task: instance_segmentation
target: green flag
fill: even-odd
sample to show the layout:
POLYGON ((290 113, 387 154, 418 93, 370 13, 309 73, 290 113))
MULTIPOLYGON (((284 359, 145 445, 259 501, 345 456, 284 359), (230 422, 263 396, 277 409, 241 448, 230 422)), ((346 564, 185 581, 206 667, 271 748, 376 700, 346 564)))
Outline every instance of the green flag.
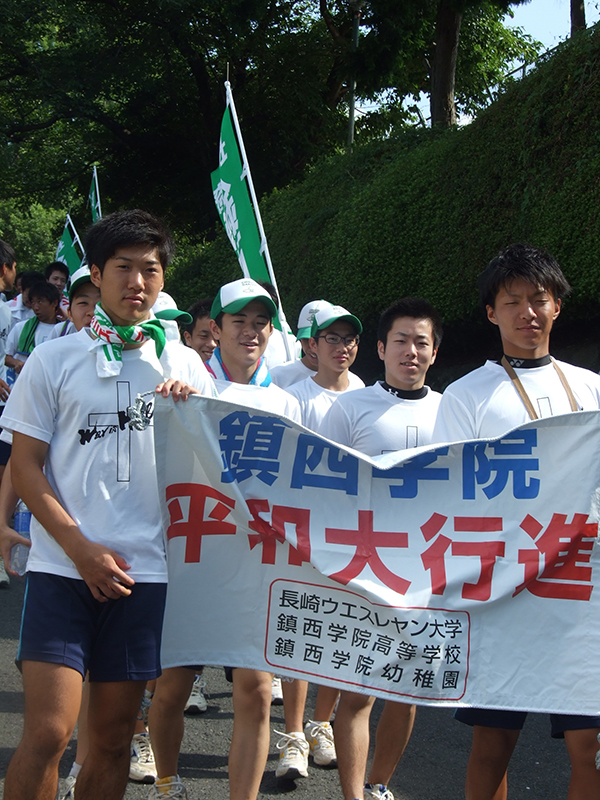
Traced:
POLYGON ((88 198, 91 210, 92 221, 95 222, 102 216, 98 183, 96 166, 93 166, 93 175, 88 198))
POLYGON ((222 122, 219 149, 219 166, 211 175, 214 199, 220 217, 232 246, 238 258, 244 275, 258 281, 272 281, 261 249, 261 240, 246 181, 246 171, 243 166, 232 122, 229 105, 225 110, 222 122))
POLYGON ((56 251, 55 260, 65 263, 68 267, 71 276, 81 265, 83 256, 79 254, 76 244, 77 243, 83 255, 83 249, 75 228, 69 215, 67 215, 65 226, 56 251))

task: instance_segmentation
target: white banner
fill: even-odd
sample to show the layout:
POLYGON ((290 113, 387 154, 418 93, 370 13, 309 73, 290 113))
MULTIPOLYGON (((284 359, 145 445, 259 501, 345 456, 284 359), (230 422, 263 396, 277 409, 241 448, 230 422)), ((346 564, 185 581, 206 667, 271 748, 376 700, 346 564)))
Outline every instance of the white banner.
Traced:
POLYGON ((283 418, 213 399, 193 396, 185 403, 158 400, 155 415, 157 458, 168 542, 169 586, 163 641, 163 666, 207 664, 255 668, 402 701, 436 705, 467 705, 575 714, 600 714, 596 674, 600 658, 600 593, 593 588, 598 571, 600 412, 581 412, 529 423, 499 439, 412 450, 404 459, 393 453, 373 459, 336 445, 283 418))

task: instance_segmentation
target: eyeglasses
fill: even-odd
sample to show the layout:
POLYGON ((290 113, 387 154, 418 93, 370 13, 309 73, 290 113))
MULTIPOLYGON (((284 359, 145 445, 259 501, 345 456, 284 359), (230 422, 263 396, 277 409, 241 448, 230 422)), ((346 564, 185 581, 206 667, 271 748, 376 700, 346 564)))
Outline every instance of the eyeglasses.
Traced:
POLYGON ((358 335, 348 336, 344 337, 333 333, 329 333, 316 337, 318 339, 324 339, 328 344, 336 346, 342 343, 351 350, 359 344, 360 338, 358 335))

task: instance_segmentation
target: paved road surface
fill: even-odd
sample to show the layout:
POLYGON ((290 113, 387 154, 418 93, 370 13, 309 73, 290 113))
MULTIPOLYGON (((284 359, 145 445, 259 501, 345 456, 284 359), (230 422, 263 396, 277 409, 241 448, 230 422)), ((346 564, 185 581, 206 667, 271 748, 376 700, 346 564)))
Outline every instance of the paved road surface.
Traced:
MULTIPOLYGON (((396 800, 463 800, 463 783, 470 742, 470 728, 454 721, 450 709, 420 708, 413 736, 391 785, 396 800)), ((232 725, 231 693, 220 668, 206 669, 209 709, 202 717, 188 717, 180 762, 180 773, 188 788, 189 800, 204 798, 228 800, 227 755, 232 725)), ((566 798, 569 766, 564 743, 549 738, 549 720, 542 716, 530 716, 512 760, 509 776, 509 796, 511 800, 560 800, 566 798)), ((2 784, 8 762, 20 737, 23 704, 19 674, 14 665, 24 582, 14 579, 9 591, 0 591, 0 784, 2 784)), ((260 798, 279 798, 287 794, 291 800, 319 798, 326 800, 342 800, 336 771, 310 767, 309 779, 279 787, 274 777, 277 737, 273 736, 268 765, 261 787, 260 798)), ((125 800, 142 800, 147 795, 148 787, 129 782, 125 800)), ((66 776, 74 756, 75 744, 71 742, 61 764, 61 776, 66 776)), ((272 730, 283 730, 282 707, 272 707, 272 730)), ((312 710, 315 692, 312 686, 307 707, 312 710)), ((372 716, 374 722, 380 711, 379 701, 372 716)))

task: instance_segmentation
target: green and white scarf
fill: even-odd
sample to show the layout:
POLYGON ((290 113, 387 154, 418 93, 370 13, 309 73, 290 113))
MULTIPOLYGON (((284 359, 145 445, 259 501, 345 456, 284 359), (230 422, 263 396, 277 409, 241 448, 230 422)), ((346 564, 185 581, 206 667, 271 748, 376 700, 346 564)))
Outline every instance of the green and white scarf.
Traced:
POLYGON ((89 347, 90 351, 96 350, 98 376, 102 378, 118 376, 122 368, 122 352, 125 344, 142 344, 150 339, 154 341, 157 356, 161 364, 165 379, 171 377, 172 367, 168 355, 167 341, 179 341, 179 331, 176 319, 188 315, 175 309, 166 309, 155 316, 136 325, 126 326, 115 326, 103 310, 101 303, 97 303, 90 327, 95 337, 89 347))

